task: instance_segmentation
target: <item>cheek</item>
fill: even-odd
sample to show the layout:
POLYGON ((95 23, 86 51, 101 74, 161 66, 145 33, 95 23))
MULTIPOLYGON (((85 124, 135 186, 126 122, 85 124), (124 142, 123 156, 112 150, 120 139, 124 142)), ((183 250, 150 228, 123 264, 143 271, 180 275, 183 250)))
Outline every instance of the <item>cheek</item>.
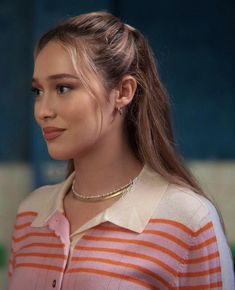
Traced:
POLYGON ((84 102, 75 103, 69 106, 68 110, 64 111, 64 118, 68 120, 69 120, 71 126, 75 127, 76 128, 83 128, 88 131, 93 128, 94 130, 98 130, 100 126, 101 120, 102 119, 99 107, 94 100, 89 98, 90 99, 84 100, 82 101, 84 102))
POLYGON ((100 115, 95 112, 88 110, 82 110, 81 112, 77 111, 69 116, 69 126, 73 131, 76 135, 82 135, 83 138, 90 136, 90 135, 94 137, 99 134, 96 133, 99 131, 101 121, 99 116, 100 115))

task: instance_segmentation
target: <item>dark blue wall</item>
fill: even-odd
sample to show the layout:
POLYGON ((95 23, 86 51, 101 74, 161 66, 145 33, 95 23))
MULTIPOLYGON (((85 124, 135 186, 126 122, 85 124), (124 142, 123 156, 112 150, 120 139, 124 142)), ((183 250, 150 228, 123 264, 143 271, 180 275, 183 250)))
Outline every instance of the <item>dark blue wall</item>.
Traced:
POLYGON ((235 12, 235 2, 231 0, 221 1, 216 0, 204 1, 158 1, 147 1, 148 5, 143 5, 143 1, 128 0, 130 1, 120 1, 119 10, 123 19, 140 28, 148 37, 155 50, 163 80, 167 87, 173 103, 176 137, 183 155, 187 158, 204 159, 220 159, 235 158, 235 12))
POLYGON ((0 85, 0 122, 1 126, 0 135, 0 160, 7 161, 20 160, 24 160, 28 158, 29 145, 28 147, 31 132, 29 119, 29 115, 30 85, 31 73, 30 69, 32 65, 31 55, 32 37, 33 30, 32 23, 32 9, 30 1, 11 1, 1 0, 0 5, 0 85))
POLYGON ((32 112, 33 101, 30 95, 30 85, 33 63, 33 46, 42 32, 68 16, 102 9, 112 12, 130 24, 137 27, 146 34, 155 52, 158 62, 158 66, 173 103, 173 115, 176 139, 181 151, 186 158, 197 159, 235 159, 235 153, 235 17, 235 2, 231 0, 220 1, 216 0, 198 1, 137 1, 131 0, 107 1, 51 1, 43 0, 37 1, 23 0, 12 1, 0 0, 0 75, 1 86, 0 101, 0 122, 1 126, 0 135, 0 160, 4 161, 25 160, 33 160, 35 164, 48 159, 45 146, 40 139, 40 133, 34 128, 32 112))

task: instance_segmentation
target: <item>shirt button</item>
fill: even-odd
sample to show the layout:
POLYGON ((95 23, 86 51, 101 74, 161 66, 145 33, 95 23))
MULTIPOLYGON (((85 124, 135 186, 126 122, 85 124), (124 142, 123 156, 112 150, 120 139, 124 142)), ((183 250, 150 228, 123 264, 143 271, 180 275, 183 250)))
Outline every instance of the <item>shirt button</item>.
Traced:
POLYGON ((55 288, 56 286, 56 280, 53 280, 52 287, 55 288))

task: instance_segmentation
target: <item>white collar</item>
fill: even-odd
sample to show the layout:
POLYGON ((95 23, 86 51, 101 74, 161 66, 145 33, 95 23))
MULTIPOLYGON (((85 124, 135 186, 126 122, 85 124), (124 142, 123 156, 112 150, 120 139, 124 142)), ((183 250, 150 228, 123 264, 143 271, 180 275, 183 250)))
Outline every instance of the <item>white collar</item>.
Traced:
MULTIPOLYGON (((130 191, 126 194, 110 207, 88 222, 72 235, 86 230, 100 223, 107 221, 119 226, 138 233, 142 232, 152 216, 168 186, 168 182, 162 177, 154 171, 147 165, 145 165, 137 178, 130 191)), ((37 210, 38 214, 31 226, 36 227, 40 227, 44 226, 53 214, 58 211, 63 213, 63 198, 71 186, 75 173, 73 172, 64 182, 56 185, 47 187, 49 200, 42 205, 39 205, 37 210)))

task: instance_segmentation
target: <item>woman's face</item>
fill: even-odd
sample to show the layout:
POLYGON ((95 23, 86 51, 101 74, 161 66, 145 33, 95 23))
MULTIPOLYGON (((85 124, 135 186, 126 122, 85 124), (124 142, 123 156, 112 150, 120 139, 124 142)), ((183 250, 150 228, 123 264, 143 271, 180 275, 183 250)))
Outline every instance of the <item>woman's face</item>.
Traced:
POLYGON ((77 76, 70 57, 67 51, 59 44, 51 41, 44 47, 38 55, 35 61, 34 73, 32 86, 35 93, 35 118, 41 129, 47 145, 49 153, 53 158, 61 160, 73 159, 87 153, 105 139, 113 129, 115 105, 114 98, 110 95, 109 102, 102 92, 101 86, 98 86, 96 99, 88 93, 88 92, 81 84, 77 76))

